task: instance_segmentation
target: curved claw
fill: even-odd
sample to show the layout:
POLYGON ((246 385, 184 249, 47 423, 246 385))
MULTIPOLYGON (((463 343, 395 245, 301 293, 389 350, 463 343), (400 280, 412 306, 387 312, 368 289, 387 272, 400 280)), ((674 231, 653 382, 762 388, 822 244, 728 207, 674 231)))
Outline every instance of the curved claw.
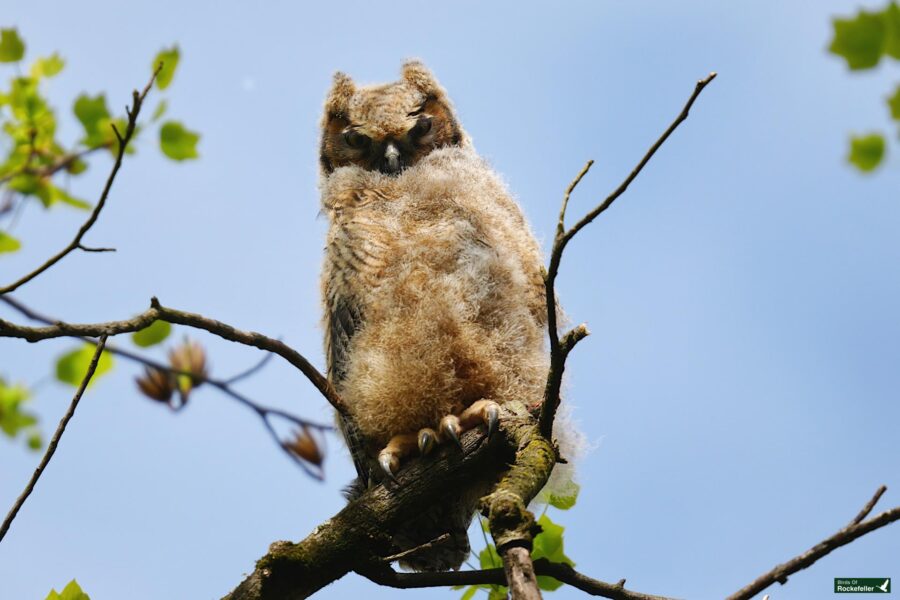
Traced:
POLYGON ((430 453, 434 446, 437 440, 437 435, 431 428, 424 428, 419 431, 417 443, 419 450, 422 455, 426 455, 430 453))
POLYGON ((451 439, 462 451, 462 444, 459 435, 460 429, 459 420, 457 417, 450 415, 441 420, 441 433, 451 439))
POLYGON ((397 482, 394 472, 398 466, 396 457, 389 453, 384 452, 380 454, 379 453, 378 462, 382 470, 392 481, 397 482))
POLYGON ((487 427, 488 439, 497 431, 499 420, 499 405, 492 403, 485 408, 487 427))

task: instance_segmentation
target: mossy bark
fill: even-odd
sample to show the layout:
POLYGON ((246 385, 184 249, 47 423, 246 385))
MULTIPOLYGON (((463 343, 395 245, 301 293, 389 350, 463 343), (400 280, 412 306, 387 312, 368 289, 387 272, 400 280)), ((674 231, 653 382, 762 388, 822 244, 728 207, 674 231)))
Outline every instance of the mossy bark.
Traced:
POLYGON ((295 600, 308 597, 323 587, 352 571, 369 572, 386 568, 382 558, 398 551, 391 543, 391 533, 398 525, 419 512, 423 506, 477 478, 501 478, 492 493, 485 497, 482 506, 491 517, 492 531, 497 518, 498 549, 515 545, 530 548, 530 537, 535 531, 534 518, 525 507, 546 482, 557 456, 552 445, 539 435, 536 421, 530 415, 505 411, 499 432, 488 439, 480 429, 468 432, 462 437, 463 453, 457 448, 445 447, 433 457, 415 461, 399 473, 397 483, 373 488, 348 505, 335 516, 319 526, 305 539, 298 543, 276 542, 258 562, 253 573, 228 595, 224 600, 295 600))

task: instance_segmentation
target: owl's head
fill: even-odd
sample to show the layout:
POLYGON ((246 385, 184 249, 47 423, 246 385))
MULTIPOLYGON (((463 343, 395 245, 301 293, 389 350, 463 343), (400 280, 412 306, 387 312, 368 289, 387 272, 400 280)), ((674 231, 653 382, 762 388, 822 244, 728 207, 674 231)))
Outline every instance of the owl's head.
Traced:
POLYGON ((320 166, 326 176, 340 166, 354 165, 388 174, 397 174, 404 168, 412 166, 435 149, 447 146, 457 146, 466 143, 466 134, 458 124, 451 104, 444 90, 426 67, 419 61, 408 61, 402 66, 402 78, 394 83, 359 88, 345 73, 337 72, 325 103, 320 152, 320 166))

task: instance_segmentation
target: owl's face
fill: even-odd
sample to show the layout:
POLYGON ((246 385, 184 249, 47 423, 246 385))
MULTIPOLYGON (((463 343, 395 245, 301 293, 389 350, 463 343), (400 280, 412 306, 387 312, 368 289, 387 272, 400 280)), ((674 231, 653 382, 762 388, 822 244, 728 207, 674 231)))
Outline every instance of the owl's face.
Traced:
POLYGON ((457 121, 445 92, 426 68, 420 62, 414 61, 403 65, 401 81, 389 84, 359 88, 343 73, 336 73, 333 86, 326 101, 320 152, 320 165, 326 176, 339 166, 353 165, 393 175, 415 164, 433 150, 446 146, 463 144, 465 136, 457 121))

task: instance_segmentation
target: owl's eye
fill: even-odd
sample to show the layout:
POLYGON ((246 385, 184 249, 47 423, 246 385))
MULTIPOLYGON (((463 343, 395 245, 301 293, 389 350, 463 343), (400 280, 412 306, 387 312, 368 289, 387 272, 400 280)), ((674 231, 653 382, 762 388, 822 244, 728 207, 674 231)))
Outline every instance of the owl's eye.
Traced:
POLYGON ((419 117, 416 123, 410 131, 411 138, 421 138, 428 134, 432 128, 432 118, 424 115, 419 117))
POLYGON ((345 132, 343 136, 345 143, 350 147, 354 149, 361 150, 367 148, 371 140, 365 135, 351 129, 345 132))

